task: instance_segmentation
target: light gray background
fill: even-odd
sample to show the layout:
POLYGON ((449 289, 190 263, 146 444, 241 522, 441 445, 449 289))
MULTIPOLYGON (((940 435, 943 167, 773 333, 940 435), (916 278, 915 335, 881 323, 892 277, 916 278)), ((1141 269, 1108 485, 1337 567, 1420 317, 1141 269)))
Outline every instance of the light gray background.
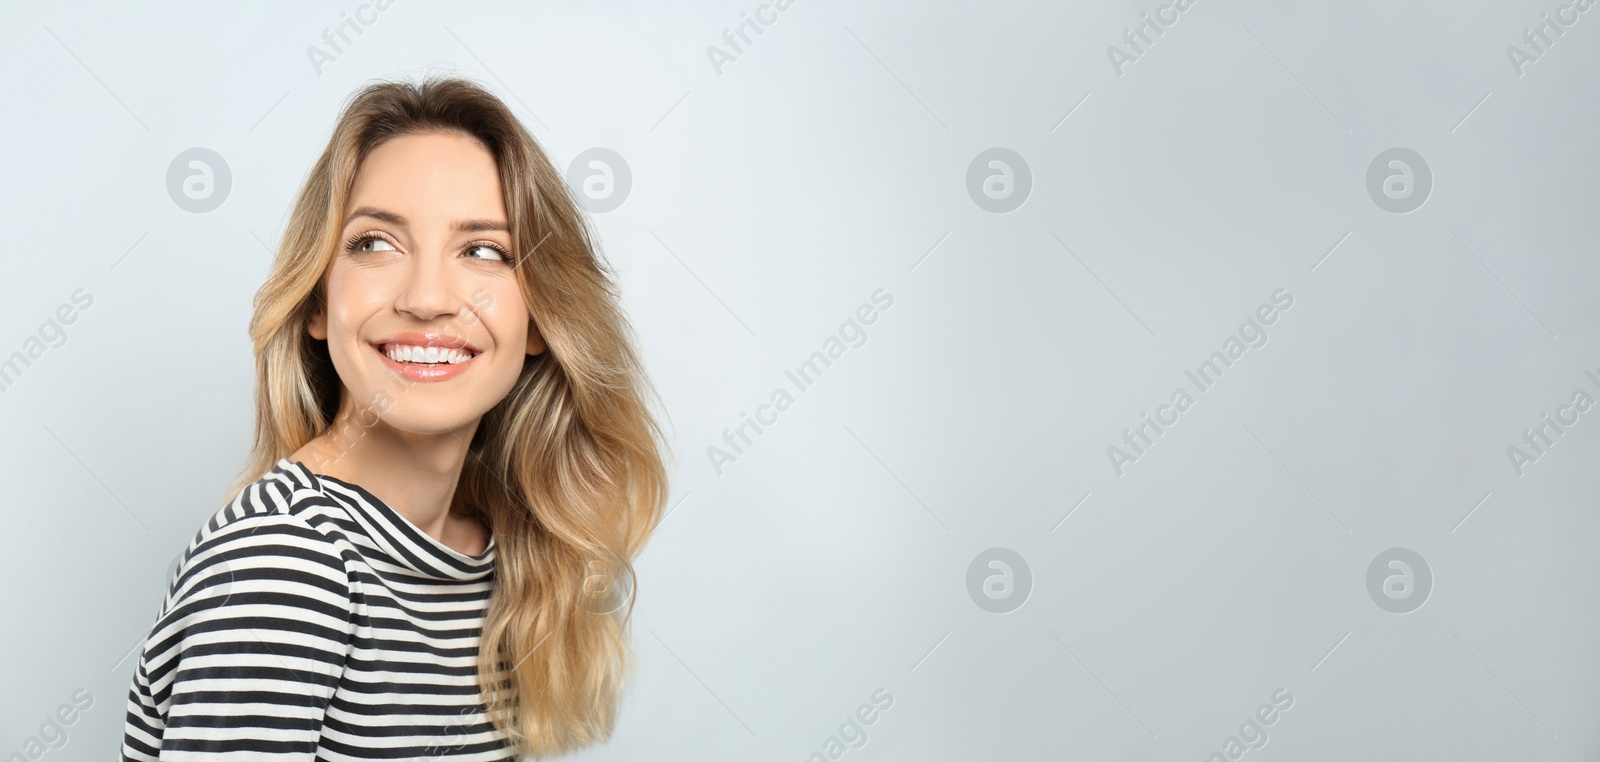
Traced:
POLYGON ((134 650, 154 620, 170 562, 214 510, 249 444, 252 362, 244 326, 294 195, 348 94, 368 79, 455 71, 481 80, 510 102, 560 167, 593 146, 615 150, 633 173, 630 196, 596 220, 671 419, 675 454, 671 513, 641 560, 635 632, 641 662, 613 743, 577 759, 805 760, 880 688, 895 700, 842 760, 1206 759, 1280 688, 1296 698, 1246 759, 1592 760, 1600 749, 1598 409, 1587 413, 1519 476, 1505 450, 1581 388, 1600 400, 1596 246, 1600 5, 1519 74, 1505 53, 1558 2, 1292 4, 1198 0, 1119 77, 1105 51, 1159 2, 1044 4, 796 2, 718 74, 706 51, 759 2, 717 2, 669 13, 639 3, 435 4, 398 0, 318 74, 306 52, 359 4, 350 3, 7 5, 0 26, 7 76, 0 357, 17 350, 80 287, 94 303, 0 398, 6 690, 0 693, 0 755, 10 755, 80 688, 95 701, 46 759, 106 759, 119 745, 134 650), (1418 152, 1435 179, 1426 203, 1407 215, 1382 210, 1365 187, 1369 163, 1392 146, 1418 152), (188 213, 165 190, 169 163, 197 145, 219 153, 232 171, 231 193, 215 212, 188 213), (1015 150, 1032 170, 1031 194, 1010 214, 983 211, 967 188, 968 164, 992 146, 1015 150), (1296 301, 1215 387, 1200 395, 1185 378, 1279 287, 1296 301), (1017 552, 1033 576, 1022 608, 994 615, 968 595, 968 565, 994 546, 1017 552), (1396 546, 1420 553, 1434 579, 1421 608, 1388 613, 1367 590, 1368 565, 1396 546), (785 378, 881 287, 895 302, 804 394, 785 378), (1120 477, 1105 450, 1183 386, 1196 404, 1120 477), (782 386, 798 400, 719 476, 706 451, 782 386))

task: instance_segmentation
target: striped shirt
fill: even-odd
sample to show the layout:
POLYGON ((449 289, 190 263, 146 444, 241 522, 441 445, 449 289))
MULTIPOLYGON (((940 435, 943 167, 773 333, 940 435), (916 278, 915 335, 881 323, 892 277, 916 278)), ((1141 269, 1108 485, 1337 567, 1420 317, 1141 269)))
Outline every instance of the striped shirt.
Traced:
POLYGON ((270 759, 280 761, 402 759, 505 760, 515 758, 503 732, 488 723, 476 678, 477 654, 484 613, 494 586, 494 537, 482 555, 464 555, 428 535, 364 488, 310 471, 299 462, 283 459, 211 517, 186 549, 141 652, 129 694, 121 760, 270 759))

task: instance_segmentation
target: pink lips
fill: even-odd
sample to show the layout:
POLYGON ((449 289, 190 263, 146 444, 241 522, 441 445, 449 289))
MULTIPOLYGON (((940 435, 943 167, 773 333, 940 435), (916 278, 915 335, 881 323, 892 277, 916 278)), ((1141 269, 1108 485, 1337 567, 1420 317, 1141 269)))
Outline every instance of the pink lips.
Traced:
POLYGON ((374 350, 389 369, 402 377, 415 381, 434 382, 449 380, 465 372, 482 351, 459 337, 433 333, 406 332, 385 337, 371 343, 374 350), (397 362, 386 355, 385 347, 396 344, 423 347, 435 347, 462 350, 472 353, 472 357, 461 363, 443 363, 425 364, 397 362))

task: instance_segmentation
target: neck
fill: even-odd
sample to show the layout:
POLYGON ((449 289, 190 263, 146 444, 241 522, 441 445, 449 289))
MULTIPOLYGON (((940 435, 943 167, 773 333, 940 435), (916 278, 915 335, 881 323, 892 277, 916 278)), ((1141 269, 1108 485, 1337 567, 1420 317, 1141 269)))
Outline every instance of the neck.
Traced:
POLYGON ((463 536, 461 516, 452 517, 450 510, 472 439, 480 420, 476 419, 458 429, 434 433, 415 433, 394 428, 374 415, 358 416, 354 410, 341 409, 329 430, 308 443, 294 455, 313 471, 364 487, 427 534, 451 546, 473 544, 463 536))

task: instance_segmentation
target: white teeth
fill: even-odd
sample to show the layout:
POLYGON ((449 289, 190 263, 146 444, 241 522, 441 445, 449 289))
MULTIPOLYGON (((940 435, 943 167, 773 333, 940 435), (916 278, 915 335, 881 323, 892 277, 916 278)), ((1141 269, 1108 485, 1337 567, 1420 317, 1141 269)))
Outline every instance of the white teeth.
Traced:
POLYGON ((465 362, 473 357, 469 350, 446 348, 434 346, 425 347, 408 345, 387 345, 384 354, 392 360, 403 363, 458 364, 465 362))

